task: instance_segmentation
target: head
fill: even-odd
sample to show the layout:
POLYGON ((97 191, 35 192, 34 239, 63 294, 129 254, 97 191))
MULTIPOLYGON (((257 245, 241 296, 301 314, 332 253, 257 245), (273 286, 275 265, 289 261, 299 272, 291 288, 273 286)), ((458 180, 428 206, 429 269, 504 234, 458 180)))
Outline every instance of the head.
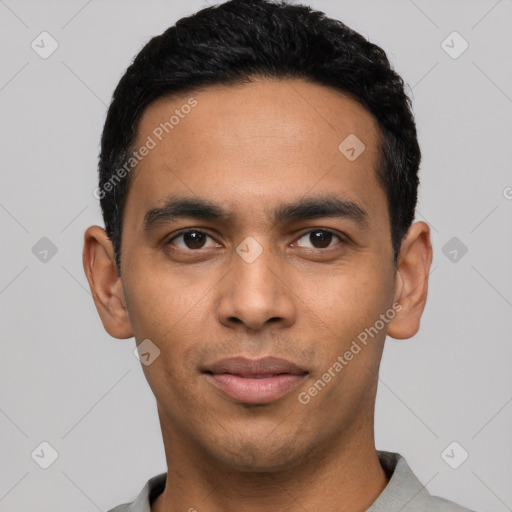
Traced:
POLYGON ((140 159, 132 153, 137 150, 135 138, 142 114, 158 98, 189 94, 210 85, 244 84, 256 75, 275 79, 298 78, 340 91, 360 104, 373 115, 379 126, 378 162, 375 170, 377 178, 386 194, 391 225, 390 235, 396 261, 402 240, 413 220, 417 200, 418 170, 421 156, 413 117, 401 77, 392 69, 384 51, 339 21, 327 18, 320 12, 304 6, 281 5, 259 0, 233 0, 216 7, 209 7, 192 16, 180 20, 161 35, 150 40, 137 56, 120 81, 114 93, 103 131, 99 168, 99 187, 95 193, 100 201, 107 233, 113 242, 117 268, 121 273, 121 246, 124 208, 133 173, 140 159))
POLYGON ((425 303, 431 255, 428 225, 414 222, 420 155, 415 126, 402 79, 393 71, 384 51, 341 23, 309 8, 256 0, 233 0, 185 18, 145 45, 119 82, 110 105, 102 137, 97 195, 100 199, 106 229, 90 227, 85 236, 84 265, 103 324, 112 337, 150 341, 155 358, 143 369, 157 400, 164 435, 177 445, 188 442, 206 457, 243 469, 269 470, 295 464, 341 437, 352 439, 371 430, 378 369, 386 334, 403 339, 415 335, 425 303), (286 359, 298 368, 292 391, 273 399, 251 401, 227 394, 212 378, 220 360, 236 356, 254 360, 269 356, 286 359))

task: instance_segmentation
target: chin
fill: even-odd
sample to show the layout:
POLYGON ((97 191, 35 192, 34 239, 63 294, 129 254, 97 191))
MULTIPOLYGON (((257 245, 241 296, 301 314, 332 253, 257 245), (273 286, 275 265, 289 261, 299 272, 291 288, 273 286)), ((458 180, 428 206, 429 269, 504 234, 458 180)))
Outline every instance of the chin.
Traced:
POLYGON ((252 472, 269 473, 288 470, 304 462, 305 451, 300 449, 296 439, 273 439, 261 437, 256 441, 250 441, 241 438, 237 444, 231 437, 224 446, 217 444, 214 456, 220 463, 237 471, 244 472, 252 472))

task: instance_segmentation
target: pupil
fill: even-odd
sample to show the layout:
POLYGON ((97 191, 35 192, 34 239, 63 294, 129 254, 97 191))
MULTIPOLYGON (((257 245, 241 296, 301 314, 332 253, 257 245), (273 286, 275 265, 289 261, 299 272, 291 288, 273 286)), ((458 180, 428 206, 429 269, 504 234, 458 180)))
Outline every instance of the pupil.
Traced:
POLYGON ((194 249, 201 248, 204 243, 204 235, 205 234, 193 231, 192 232, 188 232, 184 234, 184 241, 187 246, 192 249, 194 249))
POLYGON ((310 234, 310 240, 315 247, 317 243, 321 246, 318 248, 324 248, 328 246, 332 238, 332 234, 324 231, 315 231, 310 234))

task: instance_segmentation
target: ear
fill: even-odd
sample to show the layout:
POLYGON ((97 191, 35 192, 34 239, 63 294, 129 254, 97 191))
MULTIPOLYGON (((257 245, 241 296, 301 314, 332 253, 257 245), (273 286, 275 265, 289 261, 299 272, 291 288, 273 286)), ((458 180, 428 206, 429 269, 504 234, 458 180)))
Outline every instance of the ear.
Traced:
POLYGON ((84 233, 83 262, 84 269, 92 294, 94 301, 105 330, 114 338, 124 339, 134 336, 130 322, 122 285, 121 279, 117 274, 117 267, 115 262, 113 245, 105 230, 98 226, 91 226, 84 233))
POLYGON ((421 316, 425 307, 428 291, 428 280, 432 259, 432 247, 430 237, 430 227, 424 222, 417 222, 412 224, 403 240, 398 258, 395 288, 394 304, 400 303, 401 308, 389 323, 387 333, 391 337, 398 339, 405 339, 414 336, 419 329, 421 316))

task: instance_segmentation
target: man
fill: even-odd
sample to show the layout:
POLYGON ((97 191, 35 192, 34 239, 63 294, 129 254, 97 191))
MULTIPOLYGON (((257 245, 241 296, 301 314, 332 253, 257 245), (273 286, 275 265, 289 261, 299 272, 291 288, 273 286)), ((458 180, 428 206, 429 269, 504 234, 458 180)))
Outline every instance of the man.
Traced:
POLYGON ((117 86, 102 135, 98 189, 106 230, 94 225, 86 231, 83 258, 85 271, 104 327, 115 338, 135 337, 147 380, 156 398, 168 470, 148 481, 134 502, 114 508, 115 512, 312 511, 465 511, 461 506, 428 494, 400 454, 375 450, 374 411, 379 365, 386 335, 402 340, 417 333, 426 300, 432 253, 428 224, 414 221, 420 157, 415 126, 402 80, 391 68, 383 51, 344 25, 308 8, 257 0, 233 0, 183 19, 144 46, 117 86))

